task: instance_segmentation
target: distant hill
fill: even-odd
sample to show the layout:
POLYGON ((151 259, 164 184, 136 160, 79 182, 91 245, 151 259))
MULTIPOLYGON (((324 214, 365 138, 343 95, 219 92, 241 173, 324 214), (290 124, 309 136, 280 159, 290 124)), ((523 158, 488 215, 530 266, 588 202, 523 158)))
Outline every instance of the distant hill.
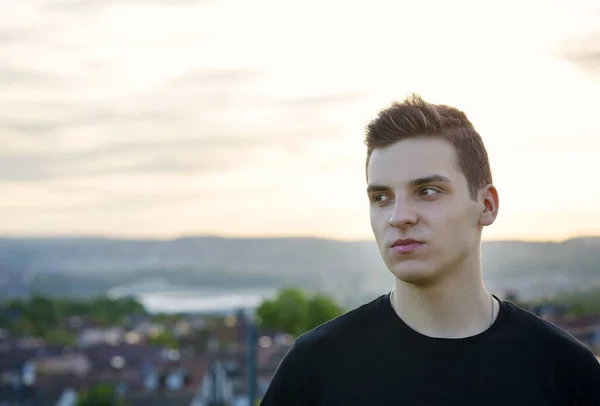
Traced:
MULTIPOLYGON (((191 237, 172 240, 128 240, 97 238, 0 238, 0 296, 25 295, 33 291, 40 291, 48 294, 85 296, 103 294, 113 287, 134 284, 149 280, 161 280, 178 286, 229 288, 276 288, 288 285, 295 285, 311 291, 319 290, 326 291, 345 303, 359 302, 390 288, 393 279, 381 260, 375 243, 371 241, 350 242, 313 238, 247 238, 191 237)), ((511 241, 485 242, 482 249, 485 283, 492 291, 501 293, 511 289, 524 299, 540 297, 594 283, 600 278, 600 237, 594 238, 577 238, 558 243, 511 241)))

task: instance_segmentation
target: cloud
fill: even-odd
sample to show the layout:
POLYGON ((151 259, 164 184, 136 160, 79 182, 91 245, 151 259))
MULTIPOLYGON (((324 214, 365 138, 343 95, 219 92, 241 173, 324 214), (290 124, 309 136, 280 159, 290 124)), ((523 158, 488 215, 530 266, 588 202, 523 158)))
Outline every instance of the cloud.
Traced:
MULTIPOLYGON (((310 129, 289 131, 284 138, 277 132, 202 135, 196 138, 130 141, 114 142, 101 147, 67 152, 53 149, 51 144, 42 152, 0 153, 0 181, 40 181, 83 176, 92 178, 109 174, 144 174, 150 176, 165 174, 174 175, 222 173, 259 164, 268 165, 264 153, 268 156, 278 155, 282 160, 286 153, 296 161, 305 159, 295 154, 309 152, 311 143, 318 143, 340 134, 338 129, 315 131, 310 129)), ((326 161, 328 166, 334 165, 330 156, 326 161)))
POLYGON ((234 168, 252 164, 264 148, 279 148, 294 152, 302 152, 305 144, 339 136, 340 129, 319 119, 331 107, 356 98, 357 94, 336 94, 309 98, 267 99, 253 103, 239 94, 239 87, 245 84, 253 84, 263 76, 264 72, 252 70, 228 70, 220 71, 197 69, 153 86, 140 94, 133 94, 103 102, 79 102, 75 101, 19 103, 0 110, 0 128, 5 135, 0 135, 0 181, 37 181, 63 178, 76 175, 95 177, 112 173, 145 173, 149 175, 222 172, 234 168))
POLYGON ((564 54, 565 59, 569 61, 583 71, 595 75, 600 75, 600 39, 595 47, 598 49, 583 49, 570 51, 564 54))
MULTIPOLYGON (((125 4, 132 5, 166 5, 164 1, 160 0, 51 0, 45 2, 43 5, 44 9, 55 11, 74 11, 79 12, 85 10, 96 10, 100 8, 108 7, 114 5, 121 5, 125 4)), ((168 6, 184 6, 193 5, 206 2, 208 0, 169 0, 168 6)))
MULTIPOLYGON (((217 136, 195 139, 154 142, 127 142, 108 145, 104 147, 83 151, 69 152, 51 151, 35 154, 0 154, 0 181, 36 181, 78 176, 87 176, 92 177, 109 174, 125 174, 140 173, 149 175, 170 174, 203 173, 228 170, 243 165, 242 159, 248 154, 248 149, 265 144, 257 140, 238 137, 217 136)), ((251 163, 251 158, 245 160, 251 163)))
POLYGON ((366 92, 360 91, 351 91, 347 92, 326 94, 321 94, 312 96, 296 98, 284 99, 280 101, 281 105, 293 107, 313 107, 321 105, 333 105, 354 102, 362 100, 366 97, 366 92))
POLYGON ((23 106, 22 110, 31 114, 25 114, 20 118, 13 118, 0 112, 0 127, 17 132, 25 136, 43 136, 53 133, 59 133, 64 130, 89 126, 103 126, 108 130, 115 125, 140 122, 157 124, 173 118, 169 111, 149 110, 127 111, 109 107, 105 104, 95 104, 79 105, 75 103, 64 103, 58 106, 53 103, 43 103, 35 105, 23 106), (37 109, 40 113, 36 114, 37 109))
POLYGON ((10 29, 0 29, 0 45, 5 45, 12 44, 25 41, 29 39, 35 32, 35 30, 24 28, 14 28, 10 29))
POLYGON ((326 176, 320 169, 334 170, 338 148, 320 149, 319 145, 343 136, 348 126, 348 107, 362 100, 362 93, 328 79, 329 74, 319 72, 319 81, 298 88, 297 81, 318 76, 308 71, 297 77, 301 64, 277 55, 281 52, 295 53, 288 47, 273 50, 269 33, 255 34, 248 21, 244 39, 220 22, 230 14, 224 7, 219 18, 214 15, 211 1, 95 0, 30 2, 17 13, 0 15, 0 190, 5 198, 2 204, 4 229, 21 229, 44 223, 49 228, 71 227, 91 221, 114 224, 111 215, 133 218, 138 212, 173 206, 167 213, 174 213, 181 203, 194 208, 220 208, 225 201, 235 205, 241 195, 245 204, 263 205, 259 200, 268 194, 274 202, 283 191, 310 184, 310 173, 326 176))
MULTIPOLYGON (((596 30, 586 34, 569 38, 563 42, 559 48, 559 55, 564 59, 570 62, 583 71, 595 75, 600 75, 600 31, 596 30)), ((596 16, 600 18, 600 9, 596 16)))
POLYGON ((113 173, 134 173, 138 172, 149 173, 183 173, 201 169, 201 165, 195 165, 179 161, 173 158, 166 158, 154 157, 143 161, 135 160, 130 163, 123 161, 114 161, 102 162, 102 160, 86 160, 78 155, 69 160, 61 159, 61 155, 43 157, 27 156, 0 156, 0 181, 36 181, 53 179, 77 175, 91 177, 113 173))
POLYGON ((46 86, 51 85, 56 87, 63 86, 69 82, 68 78, 58 74, 30 69, 22 69, 10 67, 5 65, 6 66, 0 66, 0 88, 6 89, 16 87, 24 89, 36 86, 46 86))
POLYGON ((189 87, 202 86, 229 85, 235 85, 242 82, 258 80, 265 77, 265 72, 254 69, 233 69, 229 68, 221 69, 211 69, 202 68, 189 71, 169 81, 165 85, 165 90, 181 90, 189 87))

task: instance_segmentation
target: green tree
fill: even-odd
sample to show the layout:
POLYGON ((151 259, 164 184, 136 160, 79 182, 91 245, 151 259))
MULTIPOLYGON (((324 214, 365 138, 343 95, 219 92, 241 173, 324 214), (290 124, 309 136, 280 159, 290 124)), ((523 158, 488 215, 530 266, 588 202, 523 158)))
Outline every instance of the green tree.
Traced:
POLYGON ((77 406, 111 406, 115 405, 120 406, 127 406, 125 402, 121 399, 118 399, 116 395, 113 387, 106 385, 98 385, 82 393, 79 397, 77 402, 77 406))
POLYGON ((287 288, 280 291, 276 301, 279 312, 280 312, 278 317, 280 327, 284 332, 296 335, 299 335, 306 331, 306 324, 308 320, 308 299, 302 290, 295 288, 287 288))
POLYGON ((281 313, 278 309, 276 300, 264 300, 258 308, 257 313, 260 325, 273 328, 279 328, 280 324, 280 315, 281 313))
POLYGON ((343 309, 330 297, 321 294, 317 294, 310 298, 308 305, 308 317, 307 319, 306 330, 310 330, 318 326, 343 314, 343 309))
POLYGON ((586 308, 583 304, 579 303, 575 304, 569 308, 568 314, 574 316, 582 316, 586 314, 586 308))
POLYGON ((35 294, 31 299, 25 308, 23 313, 23 317, 30 321, 33 329, 33 334, 37 336, 44 336, 46 332, 57 325, 58 319, 54 308, 54 304, 52 300, 41 295, 35 294))
POLYGON ((74 334, 69 333, 63 329, 52 329, 48 331, 43 337, 46 342, 50 344, 63 345, 74 345, 77 340, 74 334))
POLYGON ((281 290, 274 299, 263 301, 257 310, 257 315, 261 326, 278 329, 286 333, 297 336, 343 313, 343 311, 332 299, 327 296, 320 294, 309 297, 302 290, 290 287, 281 290))
POLYGON ((27 336, 32 334, 33 330, 31 323, 27 320, 23 318, 22 318, 13 322, 10 327, 9 330, 12 334, 19 336, 27 336))
POLYGON ((510 290, 505 293, 505 295, 504 299, 517 305, 518 306, 522 307, 526 307, 528 305, 521 301, 519 296, 517 292, 512 290, 510 290))
POLYGON ((64 323, 72 316, 79 316, 108 325, 122 323, 128 315, 145 313, 145 310, 141 304, 132 298, 126 298, 114 300, 106 298, 101 298, 86 300, 57 299, 38 294, 34 294, 29 301, 13 299, 0 304, 0 327, 6 328, 15 335, 33 335, 50 341, 54 343, 67 343, 73 340, 64 329, 64 323))
POLYGON ((26 303, 22 300, 18 298, 14 298, 5 302, 3 307, 8 311, 14 312, 21 313, 23 312, 26 306, 26 303))
POLYGON ((178 341, 175 337, 170 334, 163 332, 157 336, 148 338, 148 344, 155 345, 165 347, 171 349, 178 349, 180 346, 178 341))

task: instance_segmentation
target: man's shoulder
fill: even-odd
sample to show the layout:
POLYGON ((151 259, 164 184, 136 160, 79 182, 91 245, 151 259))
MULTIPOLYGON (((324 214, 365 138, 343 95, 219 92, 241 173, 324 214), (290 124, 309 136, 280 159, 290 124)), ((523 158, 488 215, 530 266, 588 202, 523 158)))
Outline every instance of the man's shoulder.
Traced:
POLYGON ((568 332, 562 328, 548 320, 546 320, 527 310, 522 308, 511 302, 506 302, 511 311, 511 320, 515 328, 520 330, 523 335, 535 341, 538 345, 542 345, 555 357, 567 360, 576 360, 596 358, 588 347, 568 332))
POLYGON ((566 331, 555 324, 513 304, 508 302, 511 325, 508 335, 519 337, 527 343, 518 347, 526 353, 541 356, 543 365, 552 368, 556 393, 565 404, 592 405, 600 404, 600 363, 591 350, 584 344, 566 331))
POLYGON ((378 297, 329 321, 324 323, 305 333, 299 336, 296 340, 295 347, 308 348, 329 343, 340 343, 339 339, 347 340, 353 337, 362 336, 369 328, 373 323, 378 323, 378 317, 382 312, 387 294, 378 297))

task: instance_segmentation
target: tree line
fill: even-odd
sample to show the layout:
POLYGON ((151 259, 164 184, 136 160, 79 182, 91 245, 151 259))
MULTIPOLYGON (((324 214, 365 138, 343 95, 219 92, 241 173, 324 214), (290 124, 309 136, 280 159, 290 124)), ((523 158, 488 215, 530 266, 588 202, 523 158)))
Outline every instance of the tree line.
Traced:
POLYGON ((74 316, 78 316, 87 321, 106 326, 124 323, 128 315, 145 313, 144 307, 133 298, 111 299, 104 297, 85 300, 77 300, 65 298, 53 298, 36 294, 28 299, 13 298, 0 304, 0 327, 17 336, 23 336, 28 335, 42 338, 51 343, 62 344, 71 344, 74 338, 67 331, 67 321, 74 316))
MULTIPOLYGON (((35 294, 28 299, 13 298, 0 303, 0 328, 5 329, 15 336, 33 336, 41 338, 51 344, 74 344, 76 335, 68 326, 69 319, 75 316, 100 326, 123 325, 129 316, 137 314, 146 314, 144 306, 133 298, 111 299, 104 297, 84 299, 56 298, 35 294)), ((297 336, 342 314, 345 310, 329 296, 322 294, 309 294, 298 288, 290 287, 280 290, 275 298, 263 301, 257 310, 257 314, 260 325, 297 336)), ((177 339, 166 333, 152 338, 151 344, 162 345, 177 349, 177 339)), ((158 314, 151 317, 157 321, 177 319, 182 315, 162 315, 158 314)))
POLYGON ((330 296, 318 293, 310 295, 298 288, 289 287, 281 290, 275 298, 268 300, 264 300, 257 310, 258 324, 264 327, 276 329, 289 334, 296 336, 300 335, 320 325, 337 317, 345 312, 343 308, 333 300, 330 296))

